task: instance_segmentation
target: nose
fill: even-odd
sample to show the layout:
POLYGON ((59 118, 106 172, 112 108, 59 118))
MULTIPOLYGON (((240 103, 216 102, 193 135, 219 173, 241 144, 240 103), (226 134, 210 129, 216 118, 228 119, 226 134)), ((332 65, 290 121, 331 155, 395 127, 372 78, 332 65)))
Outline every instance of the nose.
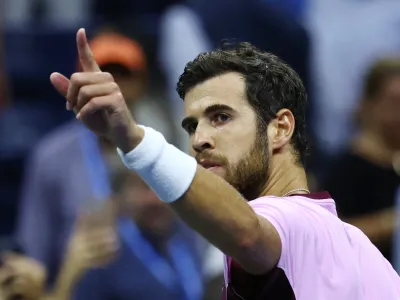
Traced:
POLYGON ((200 153, 206 150, 214 149, 215 147, 215 142, 211 135, 207 133, 207 132, 203 130, 199 130, 199 128, 197 128, 192 141, 192 148, 193 148, 195 152, 200 153))

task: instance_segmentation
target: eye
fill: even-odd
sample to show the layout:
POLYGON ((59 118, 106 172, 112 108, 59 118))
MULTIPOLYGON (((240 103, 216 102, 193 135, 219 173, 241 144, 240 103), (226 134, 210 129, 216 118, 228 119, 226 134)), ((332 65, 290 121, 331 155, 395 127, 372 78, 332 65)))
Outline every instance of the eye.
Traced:
POLYGON ((220 126, 226 123, 231 120, 231 116, 225 113, 218 113, 214 115, 212 119, 212 123, 216 126, 220 126))

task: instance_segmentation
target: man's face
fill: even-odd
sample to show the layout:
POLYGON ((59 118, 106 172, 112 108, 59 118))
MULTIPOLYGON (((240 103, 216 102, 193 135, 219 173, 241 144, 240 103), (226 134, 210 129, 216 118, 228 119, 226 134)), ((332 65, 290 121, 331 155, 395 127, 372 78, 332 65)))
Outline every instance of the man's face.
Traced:
POLYGON ((396 75, 387 79, 381 90, 374 101, 373 107, 371 109, 372 119, 378 126, 382 134, 390 147, 399 150, 400 148, 400 113, 399 115, 400 107, 400 75, 396 75))
POLYGON ((244 79, 240 74, 231 72, 207 80, 191 89, 186 95, 184 103, 185 111, 185 118, 182 123, 183 128, 190 134, 191 153, 197 160, 199 164, 223 178, 232 185, 249 200, 257 196, 268 177, 268 160, 269 154, 267 134, 260 134, 257 130, 257 116, 247 99, 244 79))

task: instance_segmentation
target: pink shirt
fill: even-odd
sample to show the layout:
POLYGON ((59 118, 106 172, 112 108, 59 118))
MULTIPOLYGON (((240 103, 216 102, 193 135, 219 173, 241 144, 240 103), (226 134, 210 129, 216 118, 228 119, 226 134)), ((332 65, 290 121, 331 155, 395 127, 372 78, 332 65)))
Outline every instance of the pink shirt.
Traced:
MULTIPOLYGON (((400 300, 400 278, 390 264, 370 241, 358 228, 343 222, 338 218, 334 201, 330 197, 328 193, 319 193, 307 197, 298 195, 283 198, 273 197, 263 197, 250 202, 249 203, 256 213, 266 218, 278 231, 282 244, 282 252, 277 268, 283 270, 282 274, 285 275, 294 295, 287 299, 306 300, 400 300)), ((225 276, 225 287, 230 281, 231 261, 228 257, 226 261, 225 276)), ((231 292, 227 299, 240 299, 239 292, 232 283, 236 296, 231 292)), ((264 294, 268 297, 268 291, 264 294)))

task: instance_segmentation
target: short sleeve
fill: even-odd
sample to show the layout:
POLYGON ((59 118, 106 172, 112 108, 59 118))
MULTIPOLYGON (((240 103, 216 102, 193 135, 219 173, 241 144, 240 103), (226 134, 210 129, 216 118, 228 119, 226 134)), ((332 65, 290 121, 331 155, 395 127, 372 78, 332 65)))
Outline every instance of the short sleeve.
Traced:
MULTIPOLYGON (((289 280, 296 277, 295 274, 301 271, 307 263, 307 256, 317 252, 318 244, 314 243, 320 238, 316 236, 322 234, 317 228, 321 227, 323 217, 319 215, 320 211, 316 211, 308 207, 286 199, 271 199, 254 200, 250 204, 257 214, 267 219, 272 224, 279 234, 282 246, 281 256, 278 262, 278 267, 284 270, 289 280)), ((307 200, 301 200, 304 202, 307 204, 307 200)), ((330 214, 327 210, 326 213, 330 214)))

